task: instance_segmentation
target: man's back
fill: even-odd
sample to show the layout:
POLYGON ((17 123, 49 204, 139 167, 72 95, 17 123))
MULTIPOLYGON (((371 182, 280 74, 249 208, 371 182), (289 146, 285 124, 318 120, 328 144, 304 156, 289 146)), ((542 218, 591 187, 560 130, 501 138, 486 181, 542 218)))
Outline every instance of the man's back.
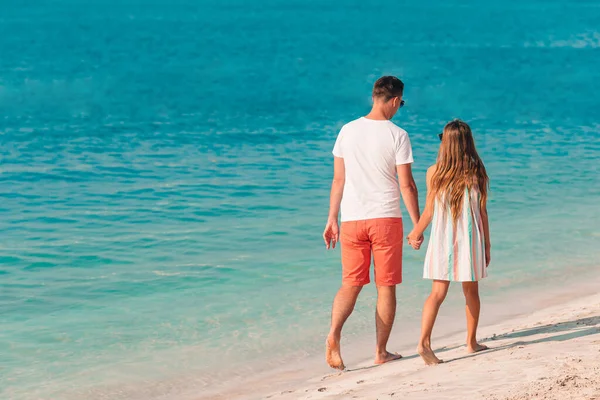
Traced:
POLYGON ((335 144, 333 152, 334 156, 344 159, 345 171, 345 183, 341 205, 341 221, 352 221, 379 218, 401 218, 400 195, 396 174, 396 165, 413 163, 412 150, 407 132, 388 120, 373 120, 362 117, 347 124, 342 128, 335 144))

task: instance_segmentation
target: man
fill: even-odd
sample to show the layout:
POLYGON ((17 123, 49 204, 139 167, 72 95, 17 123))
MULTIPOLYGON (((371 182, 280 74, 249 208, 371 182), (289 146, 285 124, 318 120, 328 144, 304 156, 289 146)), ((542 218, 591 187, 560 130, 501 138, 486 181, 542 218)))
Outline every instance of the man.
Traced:
POLYGON ((334 177, 331 190, 329 217, 323 236, 327 248, 334 247, 341 240, 342 284, 333 302, 331 327, 326 343, 326 361, 332 368, 345 369, 340 350, 341 331, 345 322, 352 312, 362 287, 370 282, 369 276, 371 255, 374 261, 374 273, 378 294, 376 312, 376 341, 375 363, 379 365, 402 357, 388 352, 386 347, 395 316, 396 304, 396 286, 402 282, 402 261, 403 229, 400 199, 400 193, 414 225, 419 219, 418 195, 411 169, 413 158, 408 133, 390 121, 404 103, 402 99, 404 85, 397 77, 385 76, 376 81, 373 90, 373 107, 369 114, 345 125, 340 131, 333 150, 334 160, 334 177), (338 215, 341 205, 341 237, 338 225, 338 215))

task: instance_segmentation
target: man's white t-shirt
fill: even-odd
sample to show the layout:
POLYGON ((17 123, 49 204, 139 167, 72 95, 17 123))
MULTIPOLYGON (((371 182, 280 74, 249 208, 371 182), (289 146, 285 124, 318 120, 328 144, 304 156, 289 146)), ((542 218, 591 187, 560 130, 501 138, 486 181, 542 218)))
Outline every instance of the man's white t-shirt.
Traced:
POLYGON ((341 206, 341 222, 379 218, 401 217, 400 202, 400 192, 397 176, 396 166, 413 163, 412 149, 407 132, 388 120, 373 120, 362 117, 343 126, 337 138, 333 151, 334 157, 344 158, 345 172, 345 182, 341 206))

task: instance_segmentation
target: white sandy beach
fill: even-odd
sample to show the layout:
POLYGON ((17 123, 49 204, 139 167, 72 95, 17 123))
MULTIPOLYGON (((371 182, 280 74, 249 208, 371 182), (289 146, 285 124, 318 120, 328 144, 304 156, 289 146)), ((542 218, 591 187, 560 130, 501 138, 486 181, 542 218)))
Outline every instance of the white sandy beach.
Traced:
POLYGON ((517 400, 526 399, 585 400, 600 399, 600 294, 588 294, 595 291, 589 281, 587 287, 574 297, 567 294, 579 292, 577 286, 551 297, 550 305, 492 325, 480 327, 479 337, 491 350, 472 355, 465 352, 462 333, 435 340, 434 347, 445 363, 437 366, 426 366, 411 347, 403 349, 404 360, 376 367, 371 364, 371 360, 352 366, 347 371, 315 377, 295 387, 273 387, 270 392, 263 392, 258 384, 254 390, 242 386, 220 398, 237 399, 404 399, 456 399, 517 400))
POLYGON ((427 368, 414 352, 405 353, 405 360, 374 368, 367 364, 354 370, 326 376, 308 383, 305 387, 280 392, 266 397, 272 399, 386 399, 390 398, 415 399, 484 399, 488 400, 547 399, 600 399, 600 293, 546 309, 493 326, 483 327, 480 331, 485 343, 492 349, 475 355, 465 354, 462 335, 449 338, 442 343, 438 353, 447 363, 427 368))

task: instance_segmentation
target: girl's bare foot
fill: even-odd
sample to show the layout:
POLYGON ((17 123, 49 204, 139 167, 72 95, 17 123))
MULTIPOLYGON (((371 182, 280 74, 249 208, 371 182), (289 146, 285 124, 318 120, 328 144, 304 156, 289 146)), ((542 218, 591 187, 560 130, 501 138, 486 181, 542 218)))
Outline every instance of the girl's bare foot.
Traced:
POLYGON ((378 365, 386 363, 392 361, 398 360, 402 358, 403 357, 399 354, 391 353, 386 351, 385 353, 381 354, 376 354, 375 360, 375 364, 379 364, 378 365))
POLYGON ((326 361, 328 365, 332 368, 340 370, 344 370, 345 366, 341 357, 340 346, 340 341, 335 339, 332 335, 329 335, 326 341, 326 361))
POLYGON ((436 365, 444 362, 441 360, 436 356, 431 348, 432 347, 428 347, 422 346, 420 345, 417 349, 418 354, 419 354, 426 364, 427 365, 436 365))
POLYGON ((490 349, 488 347, 484 345, 480 345, 479 343, 475 343, 474 345, 467 345, 467 352, 470 353, 474 353, 490 349))

